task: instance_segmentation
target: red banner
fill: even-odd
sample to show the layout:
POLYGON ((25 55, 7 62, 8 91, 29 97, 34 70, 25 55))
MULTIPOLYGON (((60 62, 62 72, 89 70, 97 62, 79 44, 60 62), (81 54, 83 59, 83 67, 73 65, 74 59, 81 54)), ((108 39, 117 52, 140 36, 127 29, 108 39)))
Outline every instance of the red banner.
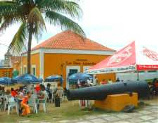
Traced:
POLYGON ((137 65, 137 69, 138 71, 145 70, 158 70, 158 65, 137 65))

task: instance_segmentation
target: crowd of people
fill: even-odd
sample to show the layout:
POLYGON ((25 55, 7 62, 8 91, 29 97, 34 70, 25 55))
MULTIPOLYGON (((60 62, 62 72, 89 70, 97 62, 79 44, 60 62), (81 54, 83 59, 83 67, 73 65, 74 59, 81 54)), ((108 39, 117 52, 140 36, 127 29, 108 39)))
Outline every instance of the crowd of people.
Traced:
MULTIPOLYGON (((29 116, 30 112, 30 107, 28 102, 30 98, 38 99, 41 100, 45 100, 47 102, 54 103, 56 107, 60 107, 60 102, 62 101, 63 93, 63 89, 59 84, 57 88, 52 89, 50 84, 47 84, 46 87, 42 84, 37 84, 35 85, 31 84, 28 85, 22 86, 17 89, 12 88, 9 90, 6 91, 6 93, 4 88, 0 86, 0 93, 1 95, 3 91, 3 95, 8 95, 12 96, 9 98, 13 98, 16 103, 18 104, 19 109, 19 114, 22 116, 29 116)), ((37 108, 39 109, 39 105, 41 104, 37 104, 37 108)))
MULTIPOLYGON (((112 79, 107 79, 109 80, 103 79, 103 80, 99 82, 98 78, 95 76, 94 79, 92 79, 88 78, 86 81, 78 80, 77 84, 72 85, 71 88, 72 89, 80 88, 81 87, 86 87, 99 85, 112 84, 113 83, 112 79)), ((119 78, 117 78, 116 82, 120 82, 119 78)))
MULTIPOLYGON (((77 88, 82 88, 94 86, 108 84, 112 84, 113 83, 111 79, 110 78, 107 82, 104 78, 100 83, 97 77, 96 75, 93 80, 89 78, 85 81, 81 81, 80 79, 80 81, 78 80, 76 87, 77 88)), ((79 100, 79 104, 80 108, 86 108, 91 109, 92 105, 91 106, 91 101, 89 100, 79 100)))
MULTIPOLYGON (((11 88, 10 90, 6 90, 5 92, 5 88, 1 86, 0 87, 0 95, 9 95, 16 101, 19 106, 19 113, 23 116, 29 115, 31 113, 29 104, 28 103, 29 99, 33 97, 31 96, 35 96, 37 100, 38 99, 42 99, 45 100, 45 101, 50 103, 54 103, 56 107, 60 107, 60 102, 61 104, 64 94, 65 96, 64 90, 61 86, 59 82, 58 85, 56 88, 52 88, 51 86, 52 85, 48 83, 47 85, 39 84, 33 85, 35 84, 30 84, 23 86, 22 86, 17 89, 11 88)), ((78 81, 76 85, 76 88, 81 88, 93 86, 100 85, 111 84, 114 82, 110 79, 106 80, 104 79, 100 82, 99 82, 97 77, 95 76, 93 80, 92 79, 88 79, 85 81, 78 81)), ((150 90, 152 90, 149 92, 156 94, 154 95, 158 94, 158 80, 156 79, 154 79, 152 83, 149 83, 150 90)), ((82 108, 83 105, 89 107, 91 107, 90 101, 86 100, 81 100, 80 99, 79 104, 82 108)), ((121 82, 118 77, 116 81, 117 82, 121 82)), ((37 106, 38 110, 39 108, 39 103, 37 106)))
POLYGON ((151 96, 152 95, 158 95, 158 81, 155 77, 155 80, 154 78, 152 82, 149 82, 149 87, 151 96))
POLYGON ((110 79, 108 79, 108 81, 104 79, 100 82, 100 85, 111 84, 114 82, 110 79))

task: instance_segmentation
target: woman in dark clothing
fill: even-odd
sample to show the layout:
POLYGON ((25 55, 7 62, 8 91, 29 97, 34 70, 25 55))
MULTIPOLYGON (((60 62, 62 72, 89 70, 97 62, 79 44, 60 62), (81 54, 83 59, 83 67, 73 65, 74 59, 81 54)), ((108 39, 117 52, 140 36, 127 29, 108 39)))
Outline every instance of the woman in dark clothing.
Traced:
POLYGON ((155 78, 152 83, 153 89, 153 90, 156 96, 158 93, 158 80, 155 78))
POLYGON ((46 91, 48 95, 48 101, 51 101, 52 99, 52 92, 50 88, 51 85, 48 83, 46 89, 46 91))

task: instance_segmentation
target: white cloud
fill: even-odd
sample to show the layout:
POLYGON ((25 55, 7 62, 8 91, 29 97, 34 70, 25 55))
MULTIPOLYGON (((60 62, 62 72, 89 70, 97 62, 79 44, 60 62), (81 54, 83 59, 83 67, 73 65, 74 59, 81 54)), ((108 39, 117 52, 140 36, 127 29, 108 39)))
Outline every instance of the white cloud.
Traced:
POLYGON ((82 25, 87 32, 88 36, 89 37, 94 40, 102 44, 118 49, 122 46, 122 47, 127 44, 131 41, 134 40, 138 40, 144 43, 144 45, 153 45, 153 47, 157 45, 158 45, 158 19, 157 14, 158 10, 157 6, 158 2, 157 0, 151 0, 153 1, 147 0, 96 0, 82 0, 82 4, 84 13, 82 25))
POLYGON ((8 47, 6 46, 9 46, 10 43, 13 38, 13 37, 15 34, 19 26, 18 24, 16 25, 17 24, 14 25, 2 32, 0 32, 0 48, 1 50, 0 55, 0 59, 3 59, 4 57, 4 55, 7 51, 8 47))
MULTIPOLYGON (((123 47, 129 43, 130 42, 134 40, 141 42, 142 44, 152 48, 158 52, 158 13, 158 9, 157 4, 158 6, 158 1, 156 0, 101 0, 81 0, 80 5, 81 3, 81 7, 83 10, 83 16, 78 22, 82 27, 86 33, 88 38, 104 45, 115 49, 119 49, 123 47)), ((39 43, 47 39, 52 36, 61 31, 60 28, 54 27, 47 24, 47 33, 44 34, 40 42, 39 43)), ((2 36, 0 37, 0 41, 6 41, 3 43, 10 44, 7 42, 10 42, 13 34, 16 30, 16 28, 12 28, 2 36)), ((33 47, 37 44, 34 40, 33 42, 33 47)), ((0 59, 1 58, 3 54, 1 51, 0 55, 0 59)), ((5 49, 2 51, 6 51, 5 49)))

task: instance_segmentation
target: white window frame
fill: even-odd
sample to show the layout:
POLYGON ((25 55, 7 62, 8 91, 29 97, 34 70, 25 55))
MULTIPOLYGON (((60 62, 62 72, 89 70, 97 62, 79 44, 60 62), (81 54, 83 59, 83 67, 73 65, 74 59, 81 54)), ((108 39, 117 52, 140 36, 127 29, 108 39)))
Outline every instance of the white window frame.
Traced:
POLYGON ((35 77, 36 75, 36 65, 32 65, 31 68, 31 72, 35 77), (35 74, 33 74, 33 70, 35 67, 35 74))
POLYGON ((79 73, 80 71, 80 66, 66 66, 66 79, 68 76, 68 72, 69 74, 70 69, 77 69, 79 73))
POLYGON ((27 66, 25 65, 23 66, 24 70, 23 68, 23 74, 26 74, 27 72, 27 66), (25 72, 25 70, 26 70, 26 71, 25 72))
POLYGON ((20 72, 21 76, 23 73, 23 69, 24 68, 20 67, 20 72))

